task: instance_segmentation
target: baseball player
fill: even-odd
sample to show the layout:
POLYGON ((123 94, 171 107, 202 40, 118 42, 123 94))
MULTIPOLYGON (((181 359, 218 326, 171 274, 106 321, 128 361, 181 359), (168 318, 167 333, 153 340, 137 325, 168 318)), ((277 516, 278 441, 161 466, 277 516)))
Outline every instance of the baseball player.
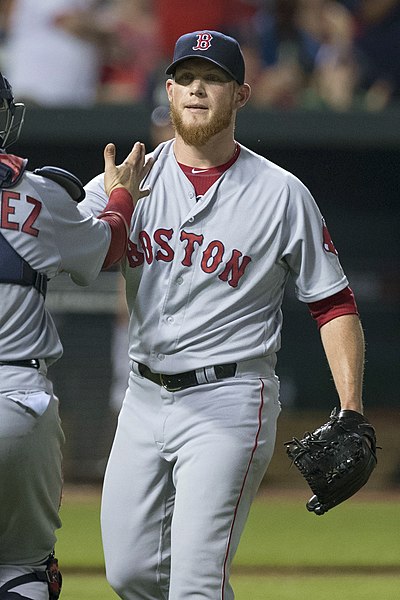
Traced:
POLYGON ((62 486, 61 451, 64 438, 58 413, 58 400, 54 395, 52 385, 46 374, 47 368, 62 355, 62 347, 52 319, 45 306, 46 282, 62 271, 68 272, 77 284, 86 285, 94 279, 102 268, 113 264, 125 253, 127 242, 127 225, 130 221, 135 202, 148 192, 139 190, 138 184, 150 165, 144 165, 144 146, 138 143, 119 168, 114 164, 115 148, 111 143, 105 150, 105 190, 110 199, 100 218, 83 218, 77 207, 84 193, 81 183, 72 174, 54 167, 46 167, 33 172, 27 171, 27 160, 7 153, 6 148, 18 138, 24 116, 25 105, 15 103, 9 82, 0 73, 0 483, 0 599, 48 600, 58 598, 61 582, 56 559, 53 554, 56 529, 60 527, 59 508, 62 486))
MULTIPOLYGON (((306 303, 317 322, 342 407, 362 412, 363 335, 355 301, 322 215, 308 189, 295 176, 240 144, 234 136, 236 114, 251 97, 241 50, 236 40, 217 31, 197 31, 178 38, 166 86, 176 138, 160 144, 152 154, 154 165, 145 180, 152 190, 146 201, 139 201, 133 214, 124 269, 130 317, 129 334, 130 378, 105 476, 101 519, 107 578, 120 597, 127 600, 233 600, 234 594, 229 581, 231 564, 252 503, 272 456, 279 411, 279 383, 275 374, 276 354, 280 346, 282 296, 289 276, 294 280, 299 301, 306 303)), ((97 214, 107 203, 102 174, 86 185, 87 196, 80 209, 97 214)))

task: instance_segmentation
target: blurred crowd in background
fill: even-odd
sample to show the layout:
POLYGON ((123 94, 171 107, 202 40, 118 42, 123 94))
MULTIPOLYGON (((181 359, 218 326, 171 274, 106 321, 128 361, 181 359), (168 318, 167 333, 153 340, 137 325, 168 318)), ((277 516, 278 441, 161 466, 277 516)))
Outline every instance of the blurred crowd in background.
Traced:
POLYGON ((166 102, 164 87, 164 70, 171 58, 175 41, 183 33, 203 29, 215 29, 234 36, 240 41, 247 64, 247 79, 253 90, 251 102, 256 107, 290 110, 294 108, 325 108, 337 111, 359 108, 377 112, 400 101, 400 0, 41 0, 0 0, 0 68, 11 82, 17 99, 40 106, 88 106, 98 103, 149 103, 155 106, 166 102))

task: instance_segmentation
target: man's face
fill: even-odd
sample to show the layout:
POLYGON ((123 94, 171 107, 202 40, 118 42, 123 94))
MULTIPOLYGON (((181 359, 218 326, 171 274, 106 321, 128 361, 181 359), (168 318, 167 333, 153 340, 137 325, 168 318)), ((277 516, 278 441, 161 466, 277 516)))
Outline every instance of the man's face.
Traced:
POLYGON ((237 107, 235 103, 236 93, 239 86, 224 70, 209 61, 199 58, 185 60, 176 69, 174 80, 167 80, 167 89, 171 110, 171 118, 176 131, 188 145, 201 146, 208 142, 211 138, 231 125, 233 128, 234 114, 237 107))

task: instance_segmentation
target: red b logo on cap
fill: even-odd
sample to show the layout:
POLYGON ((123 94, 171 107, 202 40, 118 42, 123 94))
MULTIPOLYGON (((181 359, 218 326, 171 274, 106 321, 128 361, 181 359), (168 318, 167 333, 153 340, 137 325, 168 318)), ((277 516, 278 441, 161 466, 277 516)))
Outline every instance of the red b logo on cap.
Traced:
POLYGON ((197 35, 197 45, 191 48, 194 50, 197 50, 204 51, 209 49, 211 45, 211 41, 214 37, 209 33, 201 33, 197 35))

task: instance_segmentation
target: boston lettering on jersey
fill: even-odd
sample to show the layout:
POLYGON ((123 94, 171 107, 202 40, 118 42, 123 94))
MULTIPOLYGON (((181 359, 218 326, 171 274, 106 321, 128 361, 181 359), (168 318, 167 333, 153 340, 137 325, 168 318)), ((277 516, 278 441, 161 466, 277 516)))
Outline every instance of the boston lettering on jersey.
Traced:
POLYGON ((179 256, 175 256, 175 251, 168 242, 173 239, 174 233, 173 229, 158 228, 151 237, 144 229, 139 233, 140 249, 136 243, 128 240, 127 258, 131 269, 140 266, 145 262, 149 265, 154 261, 172 262, 176 257, 184 267, 191 267, 195 259, 200 259, 200 266, 204 273, 213 274, 219 267, 218 278, 222 281, 227 282, 231 287, 236 288, 247 267, 251 260, 249 256, 244 255, 237 248, 227 253, 223 242, 216 240, 210 241, 203 249, 204 235, 191 232, 181 231, 179 239, 181 243, 181 251, 179 256))

